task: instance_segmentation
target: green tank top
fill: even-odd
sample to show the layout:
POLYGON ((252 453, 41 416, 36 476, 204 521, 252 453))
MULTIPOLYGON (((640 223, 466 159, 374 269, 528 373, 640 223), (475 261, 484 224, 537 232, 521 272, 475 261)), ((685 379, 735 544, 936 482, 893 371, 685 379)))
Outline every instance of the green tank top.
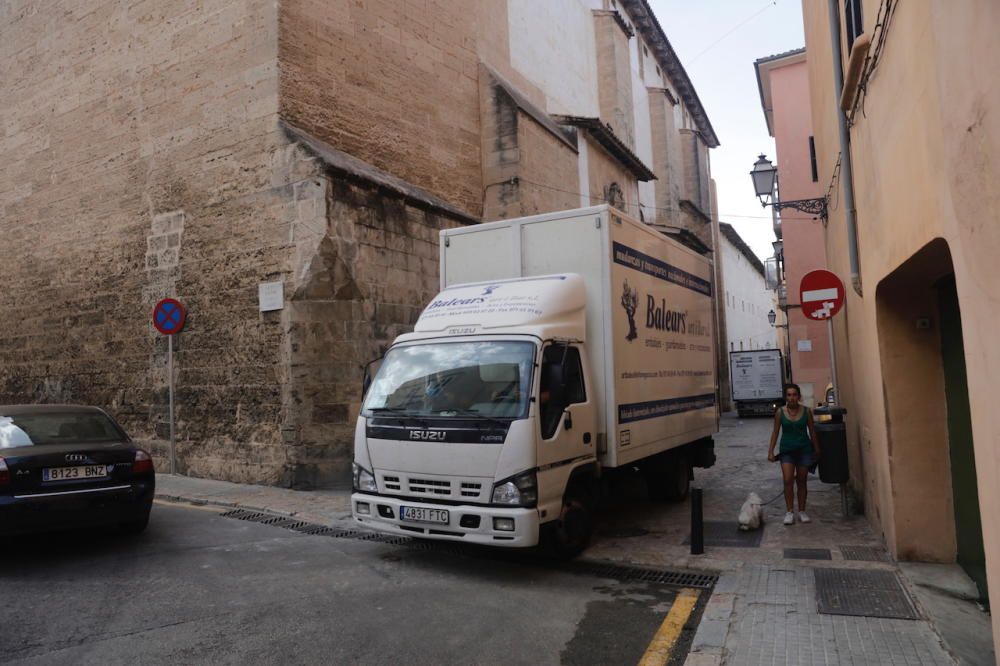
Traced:
POLYGON ((780 408, 781 426, 781 433, 779 453, 784 453, 811 448, 811 440, 808 430, 808 407, 803 407, 802 413, 796 421, 789 419, 784 408, 780 408))

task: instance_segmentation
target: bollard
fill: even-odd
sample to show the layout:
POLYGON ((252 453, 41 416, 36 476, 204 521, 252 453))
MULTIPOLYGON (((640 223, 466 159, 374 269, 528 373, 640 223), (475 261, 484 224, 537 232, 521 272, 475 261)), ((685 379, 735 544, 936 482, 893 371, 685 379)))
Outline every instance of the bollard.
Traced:
POLYGON ((704 553, 704 529, 702 511, 702 489, 698 488, 692 488, 690 493, 691 497, 691 554, 698 555, 704 553))

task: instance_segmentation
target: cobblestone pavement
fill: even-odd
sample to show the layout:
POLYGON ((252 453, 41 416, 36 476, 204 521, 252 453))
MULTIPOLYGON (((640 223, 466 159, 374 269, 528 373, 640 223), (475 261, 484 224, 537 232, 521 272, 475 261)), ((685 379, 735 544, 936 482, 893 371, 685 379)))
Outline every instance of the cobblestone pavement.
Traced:
MULTIPOLYGON (((597 534, 585 558, 675 569, 718 571, 720 579, 703 613, 687 665, 743 664, 956 664, 927 620, 906 620, 819 614, 817 607, 813 569, 826 567, 897 572, 892 561, 858 561, 845 559, 840 546, 866 546, 884 554, 883 544, 863 516, 842 517, 839 489, 810 476, 808 510, 814 522, 786 527, 780 523, 785 513, 778 466, 765 460, 770 419, 739 420, 729 415, 723 419, 716 441, 717 465, 695 473, 695 485, 704 489, 704 520, 735 522, 740 507, 749 492, 754 491, 766 502, 766 522, 759 547, 714 547, 707 543, 704 555, 691 555, 684 542, 689 533, 690 504, 663 504, 648 500, 640 476, 624 472, 612 477, 613 497, 599 515, 597 534), (785 548, 828 549, 830 560, 785 559, 785 548)), ((306 492, 163 475, 158 477, 158 497, 262 510, 329 525, 351 525, 348 490, 306 492)))

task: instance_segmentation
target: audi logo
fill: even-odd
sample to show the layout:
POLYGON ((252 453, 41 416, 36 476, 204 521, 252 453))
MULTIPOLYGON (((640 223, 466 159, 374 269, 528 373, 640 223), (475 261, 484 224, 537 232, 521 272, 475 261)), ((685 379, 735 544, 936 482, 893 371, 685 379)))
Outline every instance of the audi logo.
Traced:
POLYGON ((65 457, 66 462, 84 462, 87 460, 87 456, 83 454, 67 454, 65 457))

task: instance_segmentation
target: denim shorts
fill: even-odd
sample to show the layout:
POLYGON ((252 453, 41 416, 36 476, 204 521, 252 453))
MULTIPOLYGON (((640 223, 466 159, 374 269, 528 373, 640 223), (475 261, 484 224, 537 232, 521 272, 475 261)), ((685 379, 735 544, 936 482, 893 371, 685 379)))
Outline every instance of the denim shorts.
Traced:
POLYGON ((781 464, 792 464, 798 467, 810 467, 815 463, 813 451, 809 449, 802 449, 794 451, 779 453, 778 458, 781 464))

